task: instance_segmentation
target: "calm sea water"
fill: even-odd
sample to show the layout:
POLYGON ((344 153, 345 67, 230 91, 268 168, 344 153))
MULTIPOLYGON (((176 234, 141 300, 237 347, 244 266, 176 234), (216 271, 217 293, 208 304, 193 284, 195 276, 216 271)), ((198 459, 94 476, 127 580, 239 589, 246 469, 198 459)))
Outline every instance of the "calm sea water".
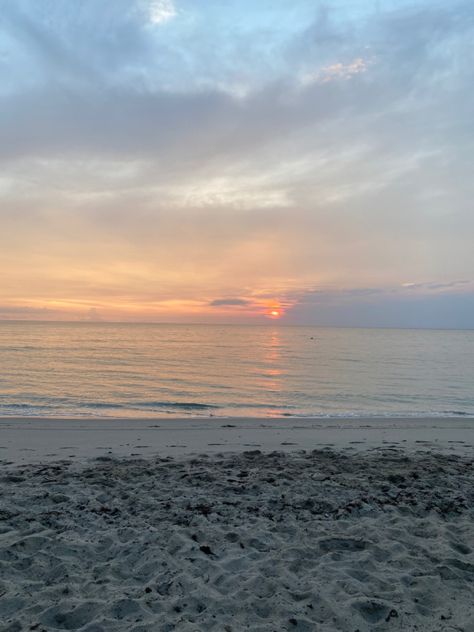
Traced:
POLYGON ((75 324, 0 322, 0 416, 210 416, 284 416, 445 415, 474 414, 474 331, 347 329, 264 326, 207 326, 82 323, 75 324))

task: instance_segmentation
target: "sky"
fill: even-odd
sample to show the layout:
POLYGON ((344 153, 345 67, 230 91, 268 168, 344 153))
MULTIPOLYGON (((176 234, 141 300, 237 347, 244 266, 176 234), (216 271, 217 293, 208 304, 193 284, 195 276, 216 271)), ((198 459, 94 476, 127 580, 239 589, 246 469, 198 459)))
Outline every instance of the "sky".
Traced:
POLYGON ((471 0, 291 0, 0 0, 0 319, 261 323, 312 325, 474 328, 474 193, 472 161, 474 150, 474 7, 471 0))

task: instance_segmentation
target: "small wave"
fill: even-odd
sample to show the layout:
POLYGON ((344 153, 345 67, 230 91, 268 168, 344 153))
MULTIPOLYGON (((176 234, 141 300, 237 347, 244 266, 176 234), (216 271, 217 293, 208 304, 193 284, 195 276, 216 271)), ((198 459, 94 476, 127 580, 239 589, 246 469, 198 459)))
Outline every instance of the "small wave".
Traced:
POLYGON ((27 403, 10 403, 8 404, 0 405, 0 417, 49 417, 55 416, 59 413, 59 408, 53 405, 38 405, 27 403))
POLYGON ((133 408, 169 408, 174 409, 197 410, 217 409, 219 406, 212 404, 207 404, 195 402, 131 402, 128 407, 133 408))
POLYGON ((55 410, 61 407, 53 402, 37 404, 33 403, 13 402, 9 402, 11 403, 0 404, 0 413, 3 409, 22 410, 37 410, 42 411, 52 409, 50 410, 55 410))
MULTIPOLYGON (((121 404, 109 402, 80 402, 75 405, 80 408, 104 409, 121 409, 126 407, 121 404)), ((74 405, 71 406, 74 408, 74 405)))
POLYGON ((137 402, 132 401, 132 402, 119 403, 115 402, 82 402, 77 405, 81 408, 100 409, 118 409, 122 410, 147 409, 173 409, 196 410, 216 409, 218 406, 211 404, 207 404, 195 402, 178 402, 156 401, 145 401, 137 402))
POLYGON ((220 407, 216 405, 197 402, 150 401, 121 403, 115 402, 86 401, 78 402, 51 401, 47 403, 36 404, 31 402, 13 402, 6 404, 0 404, 0 415, 20 414, 31 415, 52 414, 73 415, 78 414, 80 415, 87 414, 87 411, 110 411, 115 410, 120 411, 159 410, 164 411, 168 410, 199 411, 214 410, 220 407))
POLYGON ((236 409, 273 409, 277 410, 286 409, 294 409, 299 408, 295 405, 291 404, 275 404, 267 403, 269 404, 261 403, 232 403, 230 404, 223 404, 222 407, 231 409, 235 408, 236 409))
POLYGON ((406 412, 400 411, 392 411, 388 412, 378 411, 365 412, 357 411, 344 411, 339 413, 333 412, 324 413, 318 412, 313 413, 309 412, 299 413, 282 413, 281 417, 325 419, 381 419, 413 419, 455 417, 465 417, 474 418, 474 412, 453 410, 449 411, 410 411, 406 412))

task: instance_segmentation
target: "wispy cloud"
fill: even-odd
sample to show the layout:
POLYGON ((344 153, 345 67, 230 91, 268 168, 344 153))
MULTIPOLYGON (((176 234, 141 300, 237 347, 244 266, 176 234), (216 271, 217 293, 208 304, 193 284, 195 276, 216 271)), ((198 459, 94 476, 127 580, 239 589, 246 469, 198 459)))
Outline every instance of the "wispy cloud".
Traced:
POLYGON ((307 86, 318 82, 325 83, 336 80, 347 80, 352 78, 357 75, 367 72, 371 65, 375 63, 374 58, 369 58, 357 57, 348 62, 335 62, 329 65, 321 67, 320 69, 303 73, 300 77, 300 81, 302 85, 307 86))
POLYGON ((249 301, 245 299, 237 298, 223 298, 221 299, 216 299, 212 300, 209 304, 214 307, 221 306, 245 306, 249 305, 249 301))
POLYGON ((25 305, 0 305, 0 320, 20 320, 39 319, 41 320, 51 318, 58 316, 58 310, 44 307, 36 307, 25 305))
POLYGON ((172 19, 176 17, 177 11, 173 0, 150 0, 149 7, 149 14, 150 22, 155 25, 162 24, 167 22, 172 19))
POLYGON ((441 282, 417 282, 419 283, 411 282, 406 282, 401 284, 402 287, 411 290, 436 290, 434 291, 452 290, 458 288, 463 288, 467 286, 472 286, 474 282, 467 280, 455 280, 457 281, 441 282))

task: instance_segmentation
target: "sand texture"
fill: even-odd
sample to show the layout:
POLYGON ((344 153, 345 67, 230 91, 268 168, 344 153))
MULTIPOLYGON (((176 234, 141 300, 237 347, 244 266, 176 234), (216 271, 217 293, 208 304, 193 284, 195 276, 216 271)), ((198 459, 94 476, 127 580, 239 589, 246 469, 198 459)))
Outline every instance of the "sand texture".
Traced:
POLYGON ((2 467, 0 486, 0 630, 12 632, 24 630, 143 631, 310 631, 373 632, 382 631, 454 632, 474 630, 474 475, 470 456, 378 448, 362 453, 322 450, 290 453, 249 451, 238 454, 172 458, 124 459, 102 457, 84 465, 62 462, 2 467))

